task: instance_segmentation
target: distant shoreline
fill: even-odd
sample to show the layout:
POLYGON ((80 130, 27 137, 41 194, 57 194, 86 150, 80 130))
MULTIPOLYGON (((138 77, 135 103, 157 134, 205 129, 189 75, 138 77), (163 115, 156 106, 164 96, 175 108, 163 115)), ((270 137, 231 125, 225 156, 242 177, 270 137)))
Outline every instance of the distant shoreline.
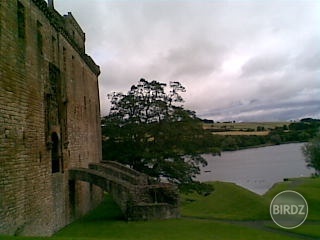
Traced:
POLYGON ((282 145, 288 144, 301 143, 308 143, 304 141, 303 142, 295 141, 292 141, 288 142, 283 142, 278 144, 268 143, 254 146, 242 147, 238 149, 234 150, 225 150, 220 152, 231 152, 241 150, 251 149, 258 148, 273 146, 282 145))

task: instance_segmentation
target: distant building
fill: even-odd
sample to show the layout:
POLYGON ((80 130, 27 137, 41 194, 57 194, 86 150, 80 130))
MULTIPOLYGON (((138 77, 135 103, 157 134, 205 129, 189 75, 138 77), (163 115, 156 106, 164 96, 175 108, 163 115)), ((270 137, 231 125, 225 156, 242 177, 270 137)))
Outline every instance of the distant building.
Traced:
POLYGON ((68 182, 68 169, 74 167, 87 167, 89 162, 101 162, 101 152, 100 112, 98 86, 99 67, 85 52, 85 34, 70 12, 63 17, 54 9, 52 0, 48 4, 43 0, 8 0, 0 2, 0 234, 19 235, 50 235, 75 219, 89 211, 102 200, 102 190, 88 183, 78 182, 74 188, 70 188, 68 182))

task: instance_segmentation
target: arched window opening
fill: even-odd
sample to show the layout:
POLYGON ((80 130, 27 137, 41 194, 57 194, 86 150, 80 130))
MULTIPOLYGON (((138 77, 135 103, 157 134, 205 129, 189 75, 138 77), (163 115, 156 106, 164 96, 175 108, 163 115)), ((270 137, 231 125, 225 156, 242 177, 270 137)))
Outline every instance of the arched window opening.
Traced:
POLYGON ((55 132, 51 134, 52 147, 51 152, 52 169, 52 173, 55 173, 60 171, 59 151, 59 138, 57 134, 55 132))

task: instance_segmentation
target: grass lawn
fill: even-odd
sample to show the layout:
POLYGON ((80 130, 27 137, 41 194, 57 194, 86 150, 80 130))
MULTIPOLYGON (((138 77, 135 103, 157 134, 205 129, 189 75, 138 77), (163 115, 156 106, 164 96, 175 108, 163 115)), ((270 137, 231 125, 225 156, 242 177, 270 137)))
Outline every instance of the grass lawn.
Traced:
POLYGON ((122 219, 120 211, 113 201, 107 196, 103 204, 86 216, 63 229, 52 237, 48 238, 0 237, 0 239, 17 240, 41 239, 56 240, 96 240, 100 239, 121 240, 119 239, 128 240, 134 239, 141 240, 147 239, 154 240, 182 240, 195 239, 199 240, 230 239, 300 239, 301 236, 307 236, 311 238, 320 238, 320 196, 319 191, 320 179, 308 179, 304 178, 278 184, 263 196, 257 195, 234 184, 219 182, 214 182, 215 192, 207 197, 199 196, 195 194, 182 196, 182 218, 180 219, 133 222, 127 222, 122 219), (286 230, 278 228, 270 219, 268 211, 271 200, 278 192, 289 189, 295 190, 304 195, 308 202, 309 206, 309 216, 306 223, 299 227, 293 230, 286 230))
POLYGON ((290 180, 292 181, 282 182, 277 184, 265 194, 266 199, 271 199, 277 194, 282 191, 287 190, 293 190, 298 192, 304 196, 308 204, 309 211, 307 221, 313 221, 315 220, 320 221, 320 178, 299 178, 295 179, 290 180))
POLYGON ((262 227, 267 228, 276 229, 280 232, 287 232, 299 234, 320 239, 320 178, 299 178, 295 179, 291 179, 290 181, 278 183, 263 196, 259 196, 232 183, 218 182, 213 183, 215 187, 216 192, 207 197, 204 197, 197 195, 182 196, 182 214, 185 216, 209 219, 240 220, 270 220, 269 210, 269 206, 274 196, 285 190, 293 190, 298 192, 304 196, 308 203, 309 211, 307 219, 304 224, 295 229, 286 230, 279 227, 271 221, 262 222, 262 227))
POLYGON ((212 194, 206 197, 200 196, 196 194, 188 195, 182 197, 182 216, 197 217, 218 219, 237 220, 261 220, 270 219, 269 214, 269 206, 270 202, 263 197, 232 183, 220 182, 215 182, 213 183, 215 190, 212 194))
MULTIPOLYGON (((282 191, 287 190, 293 190, 298 192, 304 196, 308 204, 308 216, 304 224, 295 229, 289 230, 292 232, 306 235, 316 237, 314 238, 320 239, 320 190, 319 192, 320 186, 320 178, 299 178, 295 179, 292 179, 292 181, 278 183, 270 190, 265 194, 266 198, 272 199, 275 195, 282 191)), ((269 227, 280 228, 274 225, 273 225, 269 227)))

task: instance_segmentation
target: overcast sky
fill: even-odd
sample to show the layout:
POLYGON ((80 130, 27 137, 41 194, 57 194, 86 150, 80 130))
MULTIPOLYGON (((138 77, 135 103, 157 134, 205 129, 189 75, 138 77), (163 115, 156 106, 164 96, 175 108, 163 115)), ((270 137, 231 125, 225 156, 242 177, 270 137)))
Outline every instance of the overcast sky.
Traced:
POLYGON ((116 91, 125 92, 141 78, 163 82, 180 81, 188 90, 183 96, 185 100, 184 107, 196 111, 199 117, 222 121, 230 120, 243 121, 267 121, 292 120, 308 117, 320 118, 320 0, 237 0, 232 1, 220 0, 55 0, 55 7, 61 14, 72 13, 86 34, 86 51, 101 68, 100 83, 100 95, 102 115, 108 114, 108 104, 107 94, 116 91))

